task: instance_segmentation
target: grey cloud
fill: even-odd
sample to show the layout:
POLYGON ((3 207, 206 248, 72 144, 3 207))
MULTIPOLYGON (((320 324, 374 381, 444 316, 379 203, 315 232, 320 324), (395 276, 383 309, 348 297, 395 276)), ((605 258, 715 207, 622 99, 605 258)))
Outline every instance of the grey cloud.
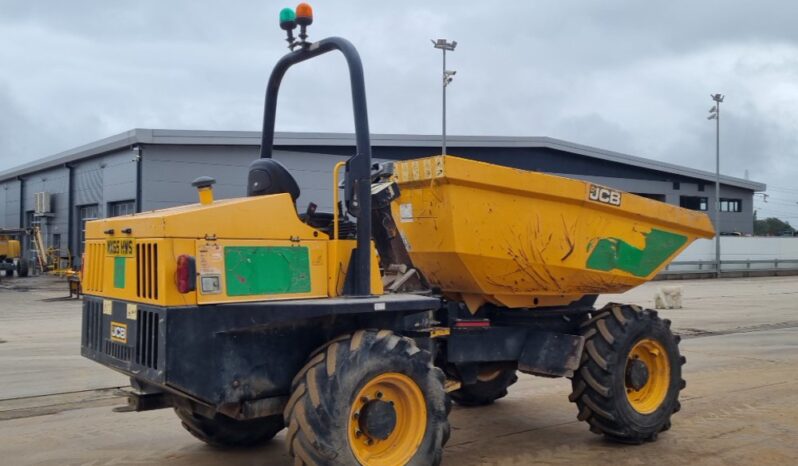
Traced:
MULTIPOLYGON (((492 1, 411 1, 399 2, 322 0, 315 2, 316 20, 310 31, 313 38, 341 34, 359 47, 366 69, 372 131, 438 133, 440 126, 440 54, 429 46, 429 38, 448 37, 460 42, 449 63, 458 73, 449 92, 449 133, 551 136, 704 169, 714 170, 714 135, 712 123, 705 120, 710 91, 727 93, 723 124, 724 172, 741 177, 747 169, 752 178, 779 187, 793 187, 798 171, 795 154, 798 95, 798 29, 794 25, 798 2, 726 0, 647 2, 629 0, 504 2, 492 1)), ((283 3, 255 1, 220 2, 182 0, 121 2, 4 0, 0 22, 0 169, 135 127, 222 129, 259 129, 264 86, 272 63, 287 50, 275 18, 283 3)), ((344 65, 338 57, 326 57, 291 71, 281 93, 277 127, 284 130, 350 131, 351 111, 344 65)))

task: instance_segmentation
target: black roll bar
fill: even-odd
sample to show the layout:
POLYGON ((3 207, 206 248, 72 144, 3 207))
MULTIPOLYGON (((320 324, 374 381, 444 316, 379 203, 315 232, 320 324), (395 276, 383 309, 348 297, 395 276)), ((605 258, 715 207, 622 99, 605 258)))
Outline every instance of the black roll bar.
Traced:
POLYGON ((360 57, 355 47, 348 40, 338 37, 330 37, 305 46, 282 57, 273 68, 266 90, 260 158, 271 158, 273 150, 277 101, 280 84, 287 70, 293 65, 334 50, 340 50, 347 62, 350 78, 356 138, 356 154, 346 162, 345 179, 345 200, 348 211, 357 218, 357 235, 356 246, 353 257, 354 264, 349 266, 353 273, 352 294, 356 296, 366 296, 371 295, 370 283, 371 269, 370 244, 371 240, 371 150, 363 69, 360 57))

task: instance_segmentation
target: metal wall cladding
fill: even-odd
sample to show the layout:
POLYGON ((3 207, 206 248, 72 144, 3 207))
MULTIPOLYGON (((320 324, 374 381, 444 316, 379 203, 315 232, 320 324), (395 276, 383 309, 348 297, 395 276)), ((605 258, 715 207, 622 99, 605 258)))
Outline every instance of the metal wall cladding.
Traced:
MULTIPOLYGON (((196 190, 191 186, 191 181, 200 176, 211 176, 215 178, 214 195, 215 199, 222 199, 245 196, 248 167, 258 156, 257 146, 232 147, 228 146, 211 146, 201 147, 176 145, 168 146, 144 146, 143 179, 143 210, 159 209, 198 202, 196 190)), ((289 170, 300 186, 301 194, 297 202, 297 209, 302 213, 310 202, 317 204, 320 211, 332 212, 332 169, 338 161, 345 160, 352 155, 336 155, 296 151, 275 150, 273 156, 289 170)), ((374 158, 375 163, 383 160, 374 158)))
POLYGON ((99 161, 92 161, 81 165, 75 168, 74 175, 74 197, 73 202, 75 206, 95 204, 99 204, 102 202, 103 170, 99 161))
POLYGON ((0 183, 0 228, 20 228, 20 181, 16 180, 11 180, 0 183))

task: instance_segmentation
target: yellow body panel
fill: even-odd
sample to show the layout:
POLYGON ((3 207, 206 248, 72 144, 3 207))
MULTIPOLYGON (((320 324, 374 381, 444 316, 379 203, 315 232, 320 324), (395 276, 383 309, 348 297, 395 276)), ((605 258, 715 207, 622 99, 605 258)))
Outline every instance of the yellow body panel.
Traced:
POLYGON ((714 232, 708 217, 703 214, 578 180, 510 168, 449 156, 438 156, 396 163, 395 176, 402 195, 393 205, 394 215, 414 263, 433 285, 441 288, 448 298, 465 302, 473 312, 486 302, 512 308, 564 305, 587 294, 622 292, 649 280, 674 257, 697 238, 711 237, 714 232))
POLYGON ((21 255, 21 251, 20 242, 9 238, 0 236, 0 257, 9 258, 19 258, 21 255))
MULTIPOLYGON (((355 246, 355 240, 330 240, 326 234, 307 225, 298 218, 293 202, 288 194, 274 195, 215 201, 87 222, 83 281, 85 294, 164 306, 189 306, 203 304, 329 297, 340 296, 352 250, 355 246), (229 293, 228 277, 235 277, 245 283, 248 277, 230 271, 231 264, 226 264, 225 248, 253 249, 272 248, 290 252, 295 248, 306 250, 308 268, 299 275, 306 288, 299 292, 285 292, 229 293), (178 257, 184 254, 195 258, 197 277, 197 291, 179 293, 176 279, 178 257), (204 292, 201 286, 202 277, 218 277, 220 290, 204 292)), ((379 295, 383 292, 376 253, 372 262, 372 292, 379 295)), ((269 276, 270 270, 249 271, 261 278, 269 276)))

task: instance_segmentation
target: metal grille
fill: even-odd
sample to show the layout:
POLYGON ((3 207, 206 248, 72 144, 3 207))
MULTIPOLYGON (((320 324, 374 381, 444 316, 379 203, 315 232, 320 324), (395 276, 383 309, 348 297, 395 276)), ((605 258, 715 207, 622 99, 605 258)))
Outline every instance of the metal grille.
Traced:
POLYGON ((105 247, 104 243, 88 243, 86 248, 85 263, 84 271, 85 275, 83 287, 86 292, 103 292, 103 279, 104 257, 105 247))
POLYGON ((159 325, 158 314, 149 311, 137 310, 137 334, 136 357, 136 363, 140 365, 153 369, 158 369, 158 359, 159 325))
POLYGON ((122 344, 106 340, 105 342, 104 349, 105 354, 122 361, 130 361, 133 353, 133 349, 129 347, 122 344))
POLYGON ((140 242, 136 244, 136 260, 137 282, 136 289, 137 297, 145 299, 157 300, 159 291, 158 286, 158 243, 140 242))
POLYGON ((92 349, 100 352, 102 340, 102 302, 96 301, 90 301, 88 300, 84 302, 84 324, 83 335, 84 339, 83 343, 84 347, 92 349))

